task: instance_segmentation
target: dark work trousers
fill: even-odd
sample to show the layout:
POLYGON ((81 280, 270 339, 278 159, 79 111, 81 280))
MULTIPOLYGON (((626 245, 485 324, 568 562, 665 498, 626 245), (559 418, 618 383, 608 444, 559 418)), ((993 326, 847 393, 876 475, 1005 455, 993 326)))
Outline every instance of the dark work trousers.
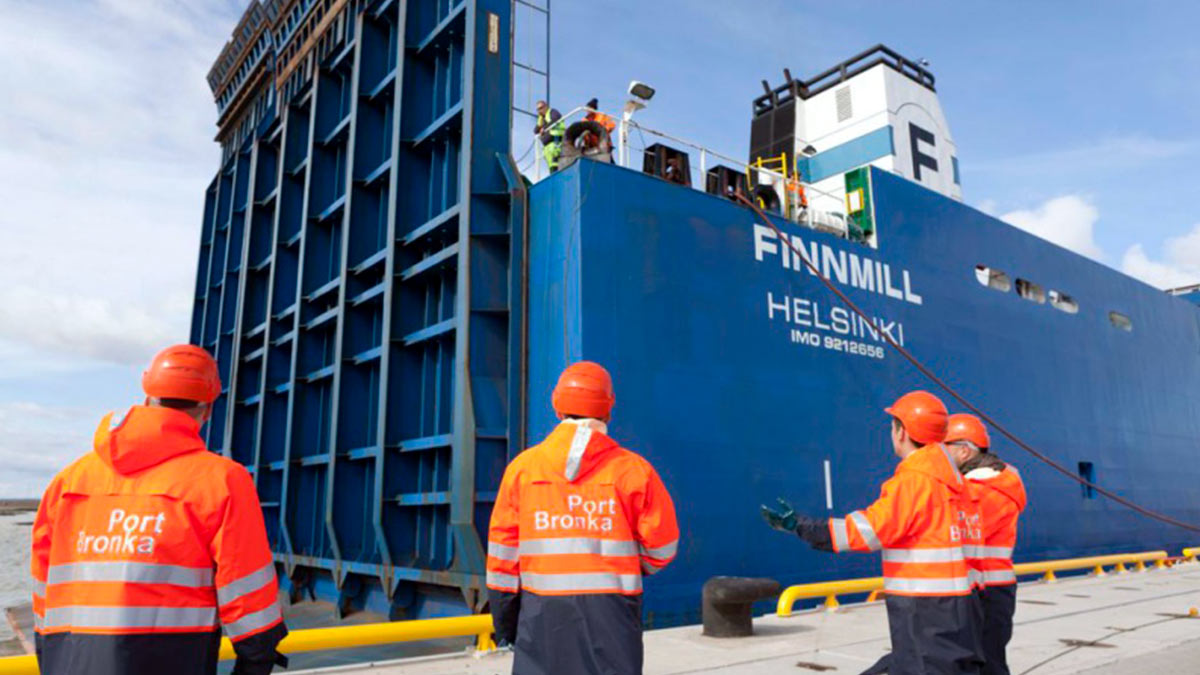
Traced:
POLYGON ((593 594, 558 596, 543 596, 527 592, 512 594, 491 590, 489 594, 498 640, 510 641, 514 645, 513 675, 641 675, 643 664, 641 595, 593 594))
POLYGON ((1006 659, 1006 647, 1012 637, 1017 588, 1016 584, 987 587, 983 602, 984 618, 983 646, 986 663, 981 672, 985 675, 1010 675, 1006 659))
POLYGON ((869 675, 978 675, 982 673, 982 647, 979 642, 982 608, 980 594, 975 593, 965 596, 929 597, 887 596, 885 600, 888 614, 892 651, 861 674, 869 675))
POLYGON ((215 630, 205 632, 117 635, 55 633, 37 638, 39 667, 42 675, 216 675, 221 633, 215 630))

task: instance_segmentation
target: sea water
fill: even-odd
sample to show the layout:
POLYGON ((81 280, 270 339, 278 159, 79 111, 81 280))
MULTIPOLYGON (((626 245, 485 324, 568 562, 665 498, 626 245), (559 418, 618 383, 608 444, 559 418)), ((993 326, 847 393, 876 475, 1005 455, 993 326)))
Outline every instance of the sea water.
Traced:
MULTIPOLYGON (((34 519, 35 514, 31 512, 12 515, 0 515, 0 613, 5 608, 29 603, 32 589, 29 561, 31 528, 28 524, 34 519)), ((12 638, 13 634, 7 620, 0 616, 0 642, 12 638)))

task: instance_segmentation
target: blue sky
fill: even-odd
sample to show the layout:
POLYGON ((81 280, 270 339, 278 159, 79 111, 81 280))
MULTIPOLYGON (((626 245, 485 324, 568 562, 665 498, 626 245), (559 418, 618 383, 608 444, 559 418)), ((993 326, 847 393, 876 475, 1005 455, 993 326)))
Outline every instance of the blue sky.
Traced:
MULTIPOLYGON (((1195 84, 1200 54, 1192 35, 1200 7, 1181 3, 1047 2, 816 3, 757 0, 751 2, 558 0, 553 5, 553 103, 565 111, 597 95, 606 110, 617 110, 629 79, 643 79, 659 89, 651 107, 639 115, 643 123, 741 158, 747 151, 750 101, 761 92, 761 78, 778 85, 783 67, 804 79, 880 41, 913 58, 928 58, 958 148, 966 201, 1008 221, 1161 287, 1200 281, 1200 219, 1192 203, 1200 174, 1200 89, 1195 84)), ((186 339, 204 188, 216 168, 215 111, 204 78, 246 4, 241 0, 5 0, 0 9, 0 87, 8 93, 0 107, 0 385, 0 495, 37 495, 53 472, 89 448, 92 428, 104 412, 137 401, 139 371, 159 345, 186 339)), ((530 38, 522 33, 518 53, 523 56, 530 38)))
POLYGON ((750 101, 762 92, 760 80, 782 83, 782 67, 805 79, 879 42, 909 57, 928 59, 958 149, 966 201, 1109 264, 1161 286, 1200 282, 1200 218, 1191 198, 1200 175, 1200 93, 1195 74, 1200 68, 1200 46, 1194 41, 1194 27, 1200 23, 1200 4, 1143 2, 1136 7, 1117 2, 805 2, 766 0, 733 4, 671 0, 637 3, 605 0, 554 4, 553 99, 564 110, 597 95, 612 108, 618 107, 629 79, 643 79, 659 88, 651 109, 638 114, 643 123, 742 157, 747 151, 750 101))

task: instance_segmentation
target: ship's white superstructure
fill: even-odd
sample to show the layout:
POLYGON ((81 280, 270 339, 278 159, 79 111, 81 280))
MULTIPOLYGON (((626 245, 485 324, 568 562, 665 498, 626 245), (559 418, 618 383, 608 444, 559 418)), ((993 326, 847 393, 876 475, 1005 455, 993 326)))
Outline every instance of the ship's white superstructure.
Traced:
POLYGON ((764 81, 765 94, 755 101, 755 115, 751 137, 751 160, 771 160, 786 154, 786 163, 798 172, 801 180, 811 186, 806 197, 813 212, 841 214, 846 212, 844 174, 857 167, 873 165, 908 178, 953 199, 962 200, 962 193, 956 147, 934 87, 934 78, 923 65, 907 59, 880 45, 805 81, 793 79, 785 70, 787 82, 773 90, 764 81))

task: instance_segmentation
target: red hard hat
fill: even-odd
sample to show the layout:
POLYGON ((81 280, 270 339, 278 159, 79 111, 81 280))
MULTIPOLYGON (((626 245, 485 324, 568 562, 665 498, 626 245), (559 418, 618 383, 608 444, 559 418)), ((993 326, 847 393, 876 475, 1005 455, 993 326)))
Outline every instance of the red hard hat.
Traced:
POLYGON ((156 355, 143 375, 142 382, 144 391, 148 397, 178 399, 211 403, 220 395, 221 383, 216 362, 206 350, 194 345, 182 344, 165 348, 156 355))
POLYGON ((954 414, 948 418, 948 429, 945 439, 946 444, 958 441, 969 441, 979 448, 985 450, 990 447, 990 440, 985 425, 975 415, 965 414, 954 414))
POLYGON ((928 392, 918 390, 903 395, 890 407, 884 409, 887 413, 899 421, 914 441, 925 444, 941 442, 945 438, 948 421, 948 410, 939 398, 928 392))
POLYGON ((561 415, 572 415, 600 419, 607 419, 615 402, 612 381, 608 372, 596 362, 582 361, 568 366, 561 375, 552 395, 552 404, 555 412, 561 415))

